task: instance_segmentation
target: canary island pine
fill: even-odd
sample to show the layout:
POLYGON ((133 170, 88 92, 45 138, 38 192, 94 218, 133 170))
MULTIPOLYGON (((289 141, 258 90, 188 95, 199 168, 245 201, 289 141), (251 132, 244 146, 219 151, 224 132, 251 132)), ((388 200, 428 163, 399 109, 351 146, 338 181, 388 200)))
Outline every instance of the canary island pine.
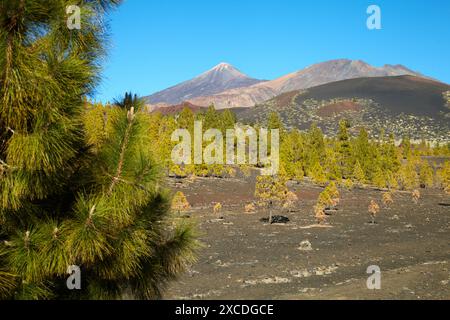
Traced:
POLYGON ((67 25, 66 7, 74 3, 66 0, 36 0, 4 1, 0 3, 0 268, 0 298, 13 299, 115 299, 126 298, 149 299, 160 297, 166 284, 177 276, 194 258, 194 250, 197 244, 191 226, 176 225, 170 219, 170 203, 167 193, 162 186, 160 171, 153 161, 148 147, 151 143, 148 138, 148 116, 141 112, 142 104, 139 99, 126 99, 125 108, 119 105, 104 111, 96 108, 98 123, 85 114, 86 98, 95 87, 99 72, 98 63, 104 54, 104 14, 119 3, 114 0, 93 0, 75 1, 81 8, 81 30, 69 30, 67 25), (68 290, 66 283, 68 266, 80 267, 82 283, 81 290, 68 290), (108 128, 93 136, 86 131, 105 127, 106 122, 108 128), (83 125, 88 118, 89 126, 83 125))

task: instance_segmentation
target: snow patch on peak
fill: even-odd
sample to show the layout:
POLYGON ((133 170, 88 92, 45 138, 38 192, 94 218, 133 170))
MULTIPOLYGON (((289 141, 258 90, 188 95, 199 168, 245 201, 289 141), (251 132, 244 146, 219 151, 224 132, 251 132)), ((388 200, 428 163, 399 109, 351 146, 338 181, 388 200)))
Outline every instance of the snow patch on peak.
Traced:
POLYGON ((229 67, 233 68, 234 67, 230 64, 225 62, 223 62, 219 63, 215 68, 217 69, 224 68, 231 68, 229 67))
POLYGON ((228 63, 224 62, 221 63, 217 65, 213 68, 209 70, 210 72, 213 71, 223 72, 226 71, 238 71, 234 66, 228 63))

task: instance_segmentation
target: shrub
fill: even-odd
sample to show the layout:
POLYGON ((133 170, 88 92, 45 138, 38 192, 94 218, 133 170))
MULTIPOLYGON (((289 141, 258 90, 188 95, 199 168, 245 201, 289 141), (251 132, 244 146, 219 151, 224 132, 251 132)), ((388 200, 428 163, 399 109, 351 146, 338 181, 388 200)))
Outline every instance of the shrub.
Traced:
POLYGON ((317 224, 321 225, 325 223, 326 219, 325 209, 322 205, 318 204, 316 204, 316 205, 314 208, 314 212, 317 223, 317 224))
POLYGON ((383 204, 387 207, 388 207, 392 204, 393 204, 394 201, 393 200, 392 193, 390 192, 385 192, 384 194, 383 192, 382 198, 383 204))
POLYGON ((288 190, 285 178, 278 176, 258 176, 257 179, 255 189, 255 196, 258 200, 258 204, 263 207, 267 208, 269 211, 269 223, 272 223, 272 212, 273 208, 279 206, 284 203, 288 190))
POLYGON ((412 193, 412 198, 414 203, 417 204, 418 204, 419 201, 421 197, 421 195, 420 191, 416 189, 416 191, 415 189, 412 193))
MULTIPOLYGON (((221 203, 216 203, 214 207, 213 206, 213 211, 215 215, 219 216, 220 213, 222 209, 223 208, 221 203)), ((219 218, 221 218, 220 216, 219 218)))
POLYGON ((368 212, 370 213, 372 220, 372 224, 375 224, 375 219, 380 210, 380 208, 378 204, 377 204, 375 200, 371 200, 371 201, 368 208, 368 212))
POLYGON ((283 208, 288 210, 288 212, 292 212, 295 208, 296 204, 298 201, 299 200, 297 195, 293 192, 289 191, 290 192, 287 192, 283 206, 283 208))
POLYGON ((184 212, 190 209, 191 207, 186 197, 183 192, 178 191, 173 198, 171 208, 179 214, 182 212, 184 212))
POLYGON ((245 213, 254 213, 256 210, 256 206, 252 203, 248 204, 245 207, 245 213))

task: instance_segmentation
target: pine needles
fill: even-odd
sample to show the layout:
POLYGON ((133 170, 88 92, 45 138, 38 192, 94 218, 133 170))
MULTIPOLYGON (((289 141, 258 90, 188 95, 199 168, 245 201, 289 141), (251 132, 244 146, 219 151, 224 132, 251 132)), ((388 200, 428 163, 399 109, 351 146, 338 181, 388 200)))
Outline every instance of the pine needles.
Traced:
POLYGON ((148 116, 142 113, 142 100, 127 94, 123 102, 91 113, 87 108, 86 97, 95 88, 99 72, 99 60, 104 54, 105 28, 103 14, 114 7, 121 1, 109 0, 90 0, 78 1, 82 14, 82 30, 69 30, 66 25, 65 8, 69 1, 61 0, 28 0, 24 1, 0 1, 0 124, 0 298, 15 299, 109 299, 132 298, 152 299, 160 297, 166 285, 195 260, 195 250, 198 245, 191 225, 177 224, 171 219, 169 195, 161 186, 162 175, 150 152, 148 116), (81 268, 82 286, 81 291, 71 291, 66 287, 67 267, 77 265, 81 268))

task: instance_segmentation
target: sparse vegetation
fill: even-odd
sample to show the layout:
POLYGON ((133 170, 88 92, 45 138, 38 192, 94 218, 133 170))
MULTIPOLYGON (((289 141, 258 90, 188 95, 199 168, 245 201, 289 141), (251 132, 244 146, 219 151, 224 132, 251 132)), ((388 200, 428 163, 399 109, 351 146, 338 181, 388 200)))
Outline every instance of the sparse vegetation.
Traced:
POLYGON ((438 172, 437 176, 440 183, 440 185, 445 192, 450 195, 450 161, 446 161, 444 165, 438 172))
POLYGON ((322 205, 318 204, 317 203, 314 207, 314 213, 317 224, 322 225, 325 223, 326 219, 325 209, 322 205))
POLYGON ((214 215, 215 215, 220 219, 224 218, 221 215, 222 208, 223 208, 221 203, 216 203, 213 208, 213 211, 214 215))
POLYGON ((420 191, 416 189, 412 193, 412 198, 414 203, 417 204, 418 204, 421 197, 421 195, 420 191))
POLYGON ((325 209, 325 210, 330 209, 335 209, 338 204, 339 204, 340 200, 340 194, 337 187, 335 182, 333 181, 332 181, 319 196, 317 203, 317 204, 325 209))
POLYGON ((185 212, 191 208, 191 207, 186 197, 183 192, 179 191, 175 194, 175 195, 172 200, 172 210, 176 211, 178 214, 179 215, 183 212, 185 212))
POLYGON ((369 203, 368 211, 371 217, 371 223, 374 224, 376 223, 376 217, 378 214, 380 210, 380 208, 378 204, 377 204, 375 200, 371 200, 370 205, 369 203))
POLYGON ((391 192, 384 192, 382 196, 382 201, 385 207, 388 208, 394 203, 393 197, 391 192))
POLYGON ((254 213, 256 210, 256 206, 252 203, 250 203, 244 206, 246 207, 244 208, 245 212, 246 213, 251 214, 249 213, 254 213))
POLYGON ((255 190, 255 196, 258 201, 258 203, 261 207, 266 208, 269 212, 269 224, 272 224, 273 209, 280 206, 285 202, 286 196, 288 192, 285 179, 279 176, 258 176, 257 178, 255 190))
POLYGON ((283 204, 283 208, 288 210, 288 212, 293 212, 299 199, 298 198, 298 197, 294 192, 290 191, 285 195, 285 199, 283 204))

